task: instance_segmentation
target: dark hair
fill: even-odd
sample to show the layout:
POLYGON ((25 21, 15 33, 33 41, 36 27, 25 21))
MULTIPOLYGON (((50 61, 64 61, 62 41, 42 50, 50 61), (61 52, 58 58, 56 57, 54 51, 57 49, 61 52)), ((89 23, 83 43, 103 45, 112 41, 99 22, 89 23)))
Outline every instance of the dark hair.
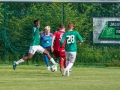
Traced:
POLYGON ((60 24, 59 27, 60 28, 65 28, 64 24, 60 24))
POLYGON ((34 20, 34 24, 37 22, 39 22, 39 20, 34 20))

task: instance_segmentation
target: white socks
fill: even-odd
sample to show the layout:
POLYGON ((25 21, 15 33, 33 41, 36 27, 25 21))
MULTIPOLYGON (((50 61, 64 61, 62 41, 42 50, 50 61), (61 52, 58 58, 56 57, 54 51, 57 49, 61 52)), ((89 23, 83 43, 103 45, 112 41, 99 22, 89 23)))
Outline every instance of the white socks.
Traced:
POLYGON ((22 59, 21 59, 16 62, 17 66, 18 64, 24 62, 24 60, 22 59))
POLYGON ((52 57, 50 60, 55 66, 56 63, 52 57))
POLYGON ((71 68, 72 68, 73 64, 74 63, 69 63, 66 68, 65 70, 67 71, 68 70, 71 68))
MULTIPOLYGON (((16 62, 17 65, 23 62, 24 62, 23 58, 19 60, 16 62)), ((52 57, 50 60, 55 66, 56 63, 52 57)))

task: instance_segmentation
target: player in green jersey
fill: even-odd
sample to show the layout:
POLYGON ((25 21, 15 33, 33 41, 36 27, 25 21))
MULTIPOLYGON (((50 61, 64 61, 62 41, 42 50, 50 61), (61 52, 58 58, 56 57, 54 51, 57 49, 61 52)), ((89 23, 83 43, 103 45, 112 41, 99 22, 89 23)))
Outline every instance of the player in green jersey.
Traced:
POLYGON ((14 62, 13 67, 14 71, 16 68, 16 67, 18 64, 23 62, 32 58, 36 51, 37 52, 43 54, 43 53, 47 55, 50 61, 55 65, 56 65, 56 63, 52 57, 50 56, 49 52, 42 47, 40 45, 40 35, 39 34, 40 24, 39 20, 35 20, 34 22, 34 26, 32 30, 32 42, 31 42, 29 51, 28 56, 26 56, 22 58, 16 62, 14 62))
POLYGON ((64 76, 66 73, 68 77, 69 75, 69 71, 72 67, 75 61, 76 57, 77 48, 77 44, 76 43, 78 39, 80 42, 83 42, 81 35, 76 31, 73 30, 74 26, 74 25, 71 21, 68 25, 68 29, 70 29, 63 35, 61 41, 60 42, 61 46, 64 41, 65 40, 66 40, 65 51, 66 49, 67 62, 66 63, 68 64, 64 70, 62 75, 64 76))

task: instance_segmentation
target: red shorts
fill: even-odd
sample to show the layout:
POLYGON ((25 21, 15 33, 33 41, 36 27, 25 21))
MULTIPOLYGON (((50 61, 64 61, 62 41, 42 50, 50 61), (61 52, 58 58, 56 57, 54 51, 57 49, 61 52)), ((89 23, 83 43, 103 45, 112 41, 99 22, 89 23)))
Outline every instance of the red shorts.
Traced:
POLYGON ((59 48, 58 50, 54 50, 54 52, 53 52, 56 58, 61 57, 65 57, 66 55, 65 49, 63 48, 59 48))

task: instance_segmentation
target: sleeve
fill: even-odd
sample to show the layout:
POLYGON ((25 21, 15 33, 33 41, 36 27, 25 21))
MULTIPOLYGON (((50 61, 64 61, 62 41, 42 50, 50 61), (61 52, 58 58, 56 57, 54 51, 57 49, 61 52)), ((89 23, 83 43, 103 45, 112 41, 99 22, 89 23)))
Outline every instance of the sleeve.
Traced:
POLYGON ((62 47, 62 45, 64 42, 66 38, 66 34, 67 33, 63 34, 62 39, 60 41, 60 47, 62 47))
POLYGON ((50 36, 53 37, 53 33, 50 33, 50 36))
POLYGON ((54 44, 54 41, 56 36, 56 32, 55 31, 52 37, 52 42, 51 46, 55 45, 54 44))
POLYGON ((56 37, 56 33, 58 32, 53 32, 55 33, 52 35, 56 37))
POLYGON ((77 32, 77 39, 81 42, 83 42, 83 40, 80 34, 77 32))
POLYGON ((32 30, 32 35, 35 33, 36 29, 34 26, 32 30))
POLYGON ((41 40, 45 37, 45 33, 41 33, 43 34, 40 34, 40 38, 41 40))
POLYGON ((34 27, 37 29, 33 32, 39 32, 40 31, 40 27, 37 26, 38 27, 34 27))
POLYGON ((35 33, 35 32, 39 32, 39 29, 41 28, 37 27, 33 27, 32 32, 33 36, 35 33))

